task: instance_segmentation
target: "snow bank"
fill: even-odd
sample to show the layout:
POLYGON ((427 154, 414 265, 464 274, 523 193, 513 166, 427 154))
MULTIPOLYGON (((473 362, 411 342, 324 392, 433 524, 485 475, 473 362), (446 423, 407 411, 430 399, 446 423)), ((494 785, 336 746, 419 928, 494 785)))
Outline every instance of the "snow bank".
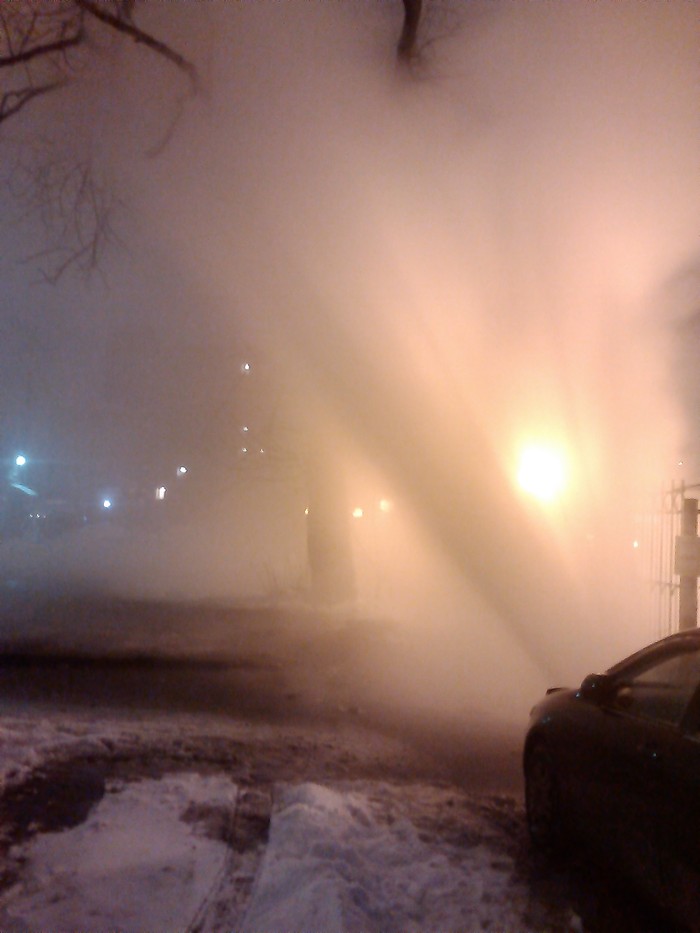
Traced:
POLYGON ((312 784, 285 787, 272 824, 270 840, 243 929, 244 933, 258 933, 262 930, 308 931, 322 930, 326 933, 349 931, 423 931, 428 929, 526 931, 527 892, 514 878, 513 860, 480 843, 468 849, 452 847, 438 837, 426 838, 408 817, 392 818, 385 801, 402 793, 384 786, 384 806, 373 805, 367 795, 312 784))

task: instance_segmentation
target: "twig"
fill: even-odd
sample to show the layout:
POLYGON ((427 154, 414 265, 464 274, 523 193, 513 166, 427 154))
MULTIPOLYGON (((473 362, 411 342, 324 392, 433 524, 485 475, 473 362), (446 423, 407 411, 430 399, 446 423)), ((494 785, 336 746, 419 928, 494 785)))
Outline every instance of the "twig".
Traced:
POLYGON ((64 39, 60 39, 30 48, 23 51, 6 56, 0 57, 0 68, 13 67, 17 65, 25 63, 40 56, 48 56, 57 52, 62 52, 82 42, 84 38, 83 24, 81 19, 80 27, 74 35, 64 39))
POLYGON ((0 97, 0 123, 8 119, 22 109, 27 103, 36 98, 67 84, 66 79, 61 79, 36 87, 26 88, 19 91, 13 91, 7 92, 0 97), (10 102, 14 99, 14 103, 10 102))
POLYGON ((127 19, 120 18, 109 12, 102 6, 92 0, 74 0, 77 6, 89 13, 97 19, 114 29, 130 36, 134 41, 145 45, 171 62, 188 75, 194 94, 198 92, 199 87, 198 76, 195 66, 179 53, 166 44, 140 29, 127 19))

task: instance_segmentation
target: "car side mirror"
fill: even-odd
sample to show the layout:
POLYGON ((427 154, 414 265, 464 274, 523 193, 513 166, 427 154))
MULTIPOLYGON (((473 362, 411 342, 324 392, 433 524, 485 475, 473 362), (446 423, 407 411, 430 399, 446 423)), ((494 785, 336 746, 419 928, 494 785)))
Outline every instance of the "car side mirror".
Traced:
POLYGON ((603 673, 594 673, 586 676, 582 682, 578 692, 579 696, 584 699, 596 703, 602 703, 610 699, 613 695, 615 686, 614 680, 609 674, 603 673))

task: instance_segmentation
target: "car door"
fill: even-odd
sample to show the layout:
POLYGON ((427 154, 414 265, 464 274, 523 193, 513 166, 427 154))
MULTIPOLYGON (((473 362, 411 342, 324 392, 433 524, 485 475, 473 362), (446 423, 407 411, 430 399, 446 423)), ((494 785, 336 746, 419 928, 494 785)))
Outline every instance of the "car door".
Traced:
POLYGON ((700 689, 690 705, 679 734, 668 748, 663 763, 663 784, 658 809, 658 836, 662 878, 666 902, 678 920, 692 930, 700 930, 700 689))
POLYGON ((616 835, 614 847, 628 875, 659 902, 665 902, 669 887, 670 858, 684 845, 689 860, 684 863, 689 866, 698 850, 690 824, 685 822, 677 806, 678 795, 683 795, 687 816, 697 812, 691 781, 683 776, 691 774, 700 746, 688 736, 689 708, 694 705, 700 674, 700 649, 681 644, 678 649, 657 658, 650 658, 620 674, 605 710, 608 714, 609 768, 601 777, 602 792, 609 794, 607 809, 611 827, 616 835))
POLYGON ((662 763, 673 734, 674 726, 641 717, 636 711, 616 708, 611 704, 599 707, 596 725, 596 742, 589 744, 589 749, 595 748, 594 757, 590 757, 581 774, 587 780, 586 796, 590 803, 589 810, 591 821, 585 829, 587 837, 592 840, 605 861, 655 898, 660 894, 660 866, 657 841, 658 822, 656 814, 662 785, 662 763))
POLYGON ((604 856, 655 900, 663 899, 660 833, 665 823, 661 817, 670 774, 669 765, 684 734, 681 726, 700 674, 700 652, 684 646, 657 656, 651 655, 616 672, 612 686, 602 701, 594 704, 587 717, 578 752, 578 783, 587 802, 588 825, 583 828, 587 836, 595 841, 604 856))

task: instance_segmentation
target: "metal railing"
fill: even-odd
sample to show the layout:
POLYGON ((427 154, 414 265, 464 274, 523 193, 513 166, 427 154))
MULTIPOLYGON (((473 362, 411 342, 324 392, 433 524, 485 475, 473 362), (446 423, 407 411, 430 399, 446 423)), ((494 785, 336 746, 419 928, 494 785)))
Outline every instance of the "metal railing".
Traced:
POLYGON ((677 537, 683 533, 683 510, 688 491, 700 489, 700 484, 688 485, 681 481, 661 491, 652 503, 648 513, 638 517, 638 541, 643 559, 643 575, 649 588, 649 619, 652 637, 660 638, 678 631, 680 627, 680 595, 681 579, 675 572, 675 550, 677 537))

